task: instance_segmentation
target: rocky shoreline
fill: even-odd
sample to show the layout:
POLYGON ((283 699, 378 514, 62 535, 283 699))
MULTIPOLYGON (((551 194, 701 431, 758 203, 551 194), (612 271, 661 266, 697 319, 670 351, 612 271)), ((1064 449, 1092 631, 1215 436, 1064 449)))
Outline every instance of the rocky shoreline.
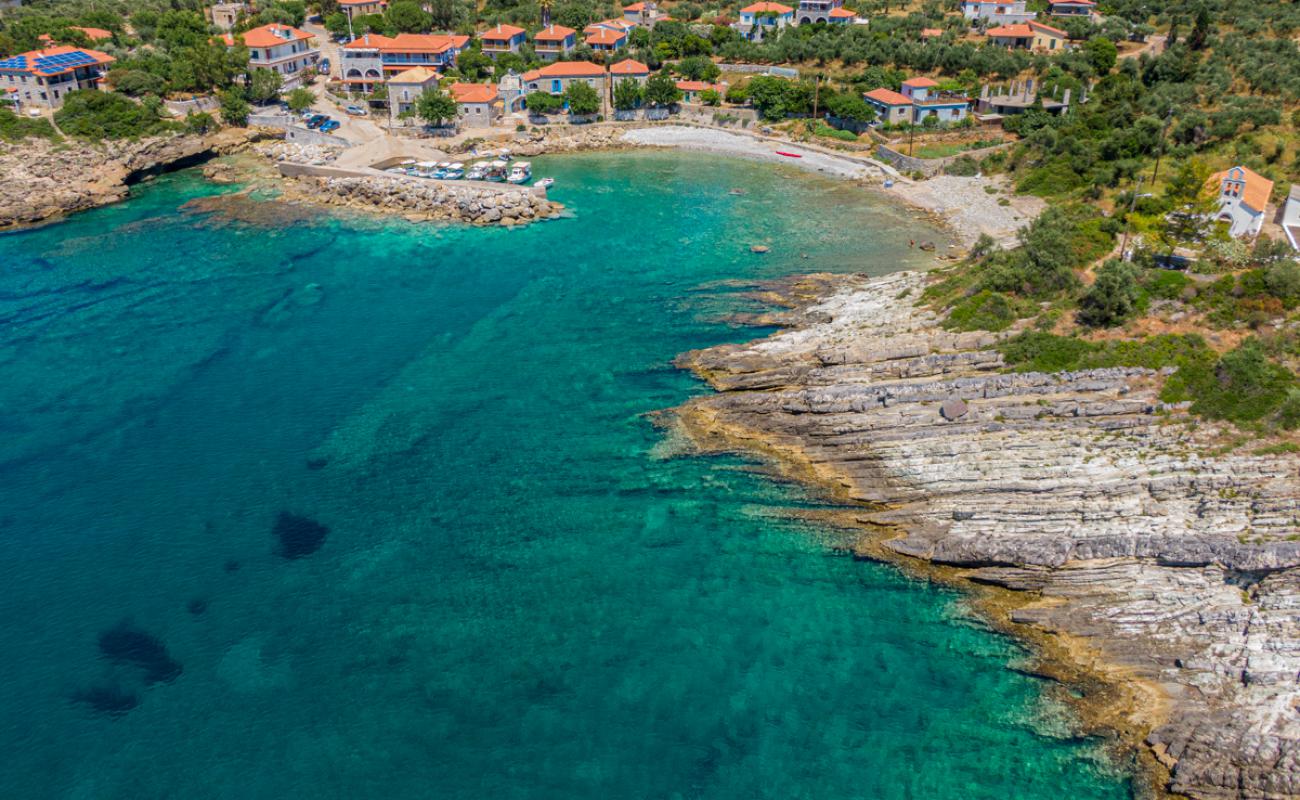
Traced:
POLYGON ((498 190, 488 187, 432 181, 417 181, 376 176, 298 177, 283 193, 284 199, 307 202, 379 213, 399 214, 409 221, 452 221, 480 225, 496 224, 508 227, 558 217, 564 207, 528 189, 498 190))
POLYGON ((759 321, 786 327, 767 339, 686 353, 678 360, 719 391, 692 400, 677 411, 684 430, 705 450, 740 450, 766 455, 792 476, 822 487, 849 506, 847 516, 860 531, 859 556, 938 566, 964 581, 1023 593, 1006 610, 1008 622, 1028 627, 1059 657, 1113 685, 1123 696, 1106 720, 1164 765, 1168 790, 1199 799, 1300 797, 1300 482, 1295 455, 1221 450, 1227 432, 1158 401, 1158 375, 1141 369, 1110 369, 1054 374, 1004 372, 995 334, 946 332, 938 315, 914 304, 928 278, 919 272, 882 277, 808 276, 773 287, 765 296, 791 308, 759 321))
POLYGON ((91 144, 72 140, 56 143, 31 138, 20 146, 8 145, 0 153, 0 171, 9 190, 0 200, 0 230, 35 224, 123 200, 128 194, 130 185, 142 176, 198 161, 211 156, 234 152, 263 137, 261 133, 235 128, 208 135, 181 135, 91 144))

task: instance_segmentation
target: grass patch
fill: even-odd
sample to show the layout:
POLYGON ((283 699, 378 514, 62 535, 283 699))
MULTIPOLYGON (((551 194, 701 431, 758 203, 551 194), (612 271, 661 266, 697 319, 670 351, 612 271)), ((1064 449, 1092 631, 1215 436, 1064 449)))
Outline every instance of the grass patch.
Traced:
POLYGON ((954 305, 944 323, 945 327, 951 330, 966 331, 977 330, 1000 331, 1005 329, 1016 321, 1033 313, 1037 306, 1002 293, 983 290, 964 299, 954 305))
POLYGON ((1215 355, 1202 338, 1194 334, 1181 335, 1163 334, 1138 340, 1093 342, 1075 337, 1058 335, 1039 331, 1027 331, 1002 343, 998 348, 1008 366, 1016 371, 1058 372, 1111 367, 1138 367, 1154 369, 1192 365, 1208 366, 1214 363, 1215 355))
POLYGON ((1292 442, 1283 442, 1276 444, 1267 446, 1256 449, 1254 453, 1258 455, 1282 455, 1300 453, 1300 446, 1292 442))
POLYGON ((938 142, 925 144, 915 150, 915 157, 925 159, 932 159, 950 157, 967 151, 980 149, 1000 144, 1003 140, 997 139, 960 143, 938 142))

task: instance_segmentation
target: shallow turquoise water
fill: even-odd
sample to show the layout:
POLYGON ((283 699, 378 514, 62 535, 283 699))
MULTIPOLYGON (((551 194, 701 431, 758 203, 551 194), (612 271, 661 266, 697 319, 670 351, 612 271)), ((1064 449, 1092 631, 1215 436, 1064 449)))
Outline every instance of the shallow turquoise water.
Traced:
POLYGON ((749 164, 678 153, 538 159, 574 218, 514 231, 443 228, 324 216, 242 223, 177 207, 216 190, 188 172, 159 180, 127 203, 0 241, 0 646, 6 655, 0 716, 0 797, 29 798, 794 798, 1128 798, 1126 777, 1076 737, 1033 680, 1008 669, 1021 655, 1013 644, 970 623, 954 595, 837 554, 830 533, 782 519, 781 510, 813 500, 753 472, 742 460, 682 457, 649 415, 704 389, 669 363, 682 350, 757 335, 720 321, 745 305, 726 283, 818 270, 885 271, 923 262, 906 244, 918 231, 905 214, 837 183, 749 164), (329 527, 319 550, 285 559, 273 530, 282 511, 329 527), (167 649, 104 656, 98 637, 120 626, 150 634, 167 649), (97 686, 122 701, 118 714, 74 700, 97 686))

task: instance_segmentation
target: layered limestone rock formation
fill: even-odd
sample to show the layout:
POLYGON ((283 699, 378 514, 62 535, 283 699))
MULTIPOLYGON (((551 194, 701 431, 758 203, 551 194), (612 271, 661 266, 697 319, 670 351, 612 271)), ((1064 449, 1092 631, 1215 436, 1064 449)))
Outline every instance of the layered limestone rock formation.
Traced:
POLYGON ((129 184, 143 175, 192 162, 208 155, 234 152, 261 135, 242 129, 228 129, 209 136, 183 135, 91 143, 69 140, 57 144, 32 138, 18 145, 3 146, 0 156, 0 175, 4 176, 7 191, 0 198, 0 229, 30 224, 119 201, 126 197, 129 184))
POLYGON ((776 456, 797 475, 817 481, 863 509, 855 515, 865 527, 862 549, 962 567, 969 579, 1042 595, 1014 614, 1014 620, 1086 640, 1111 677, 1126 675, 1158 688, 1145 708, 1133 709, 1154 754, 1170 771, 1169 789, 1198 798, 1279 798, 1300 796, 1300 492, 1300 457, 1254 453, 1248 445, 1222 453, 1223 431, 1157 399, 1161 376, 1144 369, 1107 369, 1055 374, 1005 372, 994 334, 945 332, 936 314, 913 305, 927 279, 920 273, 902 273, 875 279, 814 276, 779 290, 795 307, 772 321, 790 326, 767 339, 688 353, 678 362, 708 380, 719 393, 694 399, 679 411, 686 429, 705 447, 752 450, 776 456))
POLYGON ((285 193, 288 198, 364 210, 400 214, 412 220, 449 220, 480 224, 518 225, 557 216, 563 207, 546 199, 544 195, 524 187, 499 188, 494 186, 374 176, 309 176, 298 178, 291 190, 285 193))

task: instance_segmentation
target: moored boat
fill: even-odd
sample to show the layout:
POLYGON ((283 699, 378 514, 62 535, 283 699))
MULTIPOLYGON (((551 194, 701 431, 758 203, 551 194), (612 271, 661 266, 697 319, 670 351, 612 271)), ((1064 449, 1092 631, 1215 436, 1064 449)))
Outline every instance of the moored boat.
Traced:
POLYGON ((465 174, 464 164, 460 162, 453 162, 449 167, 444 174, 444 178, 450 180, 458 180, 464 178, 466 173, 465 174))
POLYGON ((515 162, 513 167, 510 172, 507 179, 511 184, 522 184, 531 179, 531 167, 530 162, 515 162))
POLYGON ((540 180, 534 185, 542 188, 547 188, 553 185, 555 181, 554 178, 548 177, 540 180))
POLYGON ((490 166, 490 162, 484 161, 480 161, 474 163, 468 171, 465 177, 470 180, 481 180, 485 179, 488 170, 490 166))
POLYGON ((493 182, 502 182, 506 180, 509 164, 505 160, 497 159, 491 163, 487 173, 486 180, 493 182))

